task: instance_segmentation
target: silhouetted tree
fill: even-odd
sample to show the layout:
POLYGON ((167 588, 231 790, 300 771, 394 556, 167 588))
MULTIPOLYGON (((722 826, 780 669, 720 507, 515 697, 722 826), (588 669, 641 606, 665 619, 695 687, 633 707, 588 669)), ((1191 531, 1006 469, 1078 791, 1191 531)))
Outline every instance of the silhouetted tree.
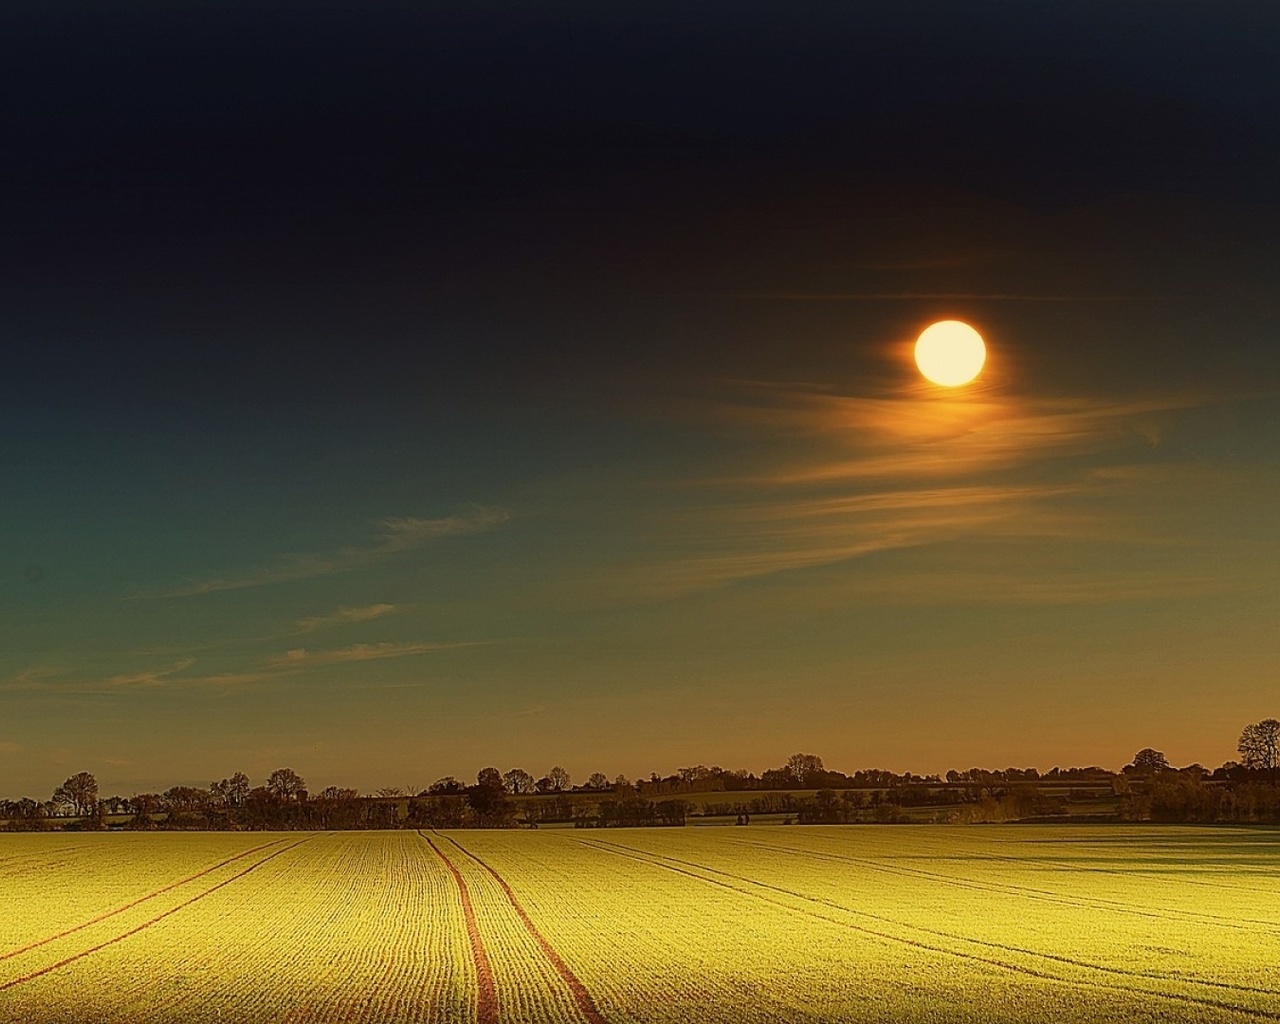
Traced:
POLYGON ((1237 749, 1246 768, 1267 772, 1270 776, 1271 783, 1275 786, 1277 779, 1277 769, 1280 765, 1280 721, 1270 718, 1246 726, 1241 734, 1237 749))
POLYGON ((536 781, 530 773, 521 768, 513 768, 502 775, 503 786, 508 794, 515 795, 529 794, 535 792, 536 781))
POLYGON ((236 772, 229 779, 225 778, 210 785, 210 791, 216 804, 231 807, 241 807, 247 799, 252 788, 248 777, 242 772, 236 772))
POLYGON ((712 770, 703 765, 697 765, 678 768, 676 774, 679 780, 691 788, 705 781, 711 774, 712 770))
POLYGON ((295 772, 289 768, 279 768, 272 772, 267 781, 266 788, 273 796, 280 800, 300 800, 305 790, 305 781, 295 772))
POLYGON ((164 806, 170 814, 178 815, 189 814, 204 810, 210 802, 211 794, 207 791, 193 787, 183 786, 175 786, 166 791, 163 795, 164 806))
POLYGON ((801 786, 805 785, 808 777, 824 770, 823 760, 815 754, 796 753, 790 756, 786 763, 786 767, 796 779, 801 786))
POLYGON ((610 788, 610 784, 606 776, 600 772, 595 772, 589 776, 586 783, 587 789, 604 790, 610 788))
POLYGON ((607 799, 600 802, 597 818, 598 826, 603 827, 631 827, 653 825, 657 820, 655 803, 633 796, 629 796, 618 800, 607 799))
POLYGON ((409 802, 408 813, 408 823, 414 827, 439 828, 459 828, 465 823, 464 815, 467 806, 462 797, 450 794, 418 796, 409 802))
POLYGON ((1166 822, 1212 822, 1219 818, 1224 792, 1220 789, 1206 786, 1196 777, 1174 772, 1167 772, 1154 779, 1146 796, 1148 811, 1152 820, 1166 822))
POLYGON ((562 766, 555 766, 548 773, 546 777, 550 784, 551 791, 558 792, 569 790, 571 783, 571 779, 569 774, 562 766))
POLYGON ((452 776, 446 776, 432 783, 428 788, 427 792, 432 795, 460 794, 464 792, 465 788, 459 780, 452 776))
POLYGON ((1165 755, 1161 752, 1152 748, 1144 748, 1135 754, 1133 762, 1123 769, 1126 774, 1151 775, 1170 770, 1170 766, 1165 755))
POLYGON ((74 805, 70 794, 65 785, 60 785, 54 789, 50 799, 47 803, 51 816, 71 816, 74 812, 74 805))
POLYGON ((12 831, 35 831, 43 828, 46 811, 44 805, 29 797, 25 797, 15 801, 6 801, 2 812, 7 821, 6 827, 12 831))
POLYGON ((488 827, 504 826, 510 824, 512 816, 512 806, 501 783, 501 778, 495 769, 492 774, 480 773, 480 777, 485 780, 466 790, 466 802, 473 812, 475 824, 488 827))
POLYGON ((477 776, 477 785, 493 789, 503 789, 503 781, 501 772, 495 767, 487 767, 480 770, 477 776))
POLYGON ((96 778, 88 772, 80 772, 65 780, 54 792, 53 798, 54 804, 64 804, 77 816, 85 815, 91 812, 97 804, 98 786, 96 778))
POLYGON ((673 826, 682 826, 686 824, 687 805, 684 800, 673 799, 662 801, 657 803, 654 809, 656 816, 664 825, 673 826))
POLYGON ((159 812, 162 806, 162 799, 158 794, 147 793, 145 794, 137 794, 131 798, 132 817, 127 827, 139 829, 149 829, 154 828, 153 815, 159 812))

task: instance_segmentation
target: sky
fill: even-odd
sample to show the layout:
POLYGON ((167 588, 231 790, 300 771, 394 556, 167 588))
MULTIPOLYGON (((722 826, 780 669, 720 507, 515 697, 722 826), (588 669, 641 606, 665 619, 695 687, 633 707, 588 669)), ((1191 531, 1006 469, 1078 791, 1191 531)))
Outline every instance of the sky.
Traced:
POLYGON ((80 769, 122 795, 288 766, 322 786, 413 787, 490 766, 643 776, 697 763, 762 771, 803 750, 842 770, 1125 764, 1141 746, 1212 767, 1232 757, 1243 725, 1280 713, 1280 344, 1280 87, 1274 73, 1280 15, 1273 3, 631 3, 16 3, 0 17, 0 727, 0 796, 43 795, 80 769), (910 358, 915 336, 935 319, 965 319, 986 337, 989 361, 973 385, 945 390, 923 380, 910 358))

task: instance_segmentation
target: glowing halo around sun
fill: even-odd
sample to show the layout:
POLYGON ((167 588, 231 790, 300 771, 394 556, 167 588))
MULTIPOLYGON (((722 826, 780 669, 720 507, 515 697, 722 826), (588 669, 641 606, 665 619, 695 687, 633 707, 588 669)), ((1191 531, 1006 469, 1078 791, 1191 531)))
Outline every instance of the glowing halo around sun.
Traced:
POLYGON ((966 384, 975 379, 982 369, 986 358, 986 347, 980 334, 968 324, 958 320, 944 320, 932 324, 919 335, 914 350, 916 363, 921 373, 930 381, 941 386, 954 387, 966 384))

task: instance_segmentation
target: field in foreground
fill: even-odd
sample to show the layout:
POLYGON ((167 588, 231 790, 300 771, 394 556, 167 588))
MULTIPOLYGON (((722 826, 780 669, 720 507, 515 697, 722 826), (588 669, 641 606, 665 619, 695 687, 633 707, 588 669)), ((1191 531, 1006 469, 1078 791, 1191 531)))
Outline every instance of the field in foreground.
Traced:
POLYGON ((481 1022, 1008 1021, 1237 1021, 1280 1018, 1280 834, 1274 830, 1128 827, 760 827, 704 829, 500 832, 14 834, 0 836, 0 1021, 49 1022, 477 1021, 481 1022))

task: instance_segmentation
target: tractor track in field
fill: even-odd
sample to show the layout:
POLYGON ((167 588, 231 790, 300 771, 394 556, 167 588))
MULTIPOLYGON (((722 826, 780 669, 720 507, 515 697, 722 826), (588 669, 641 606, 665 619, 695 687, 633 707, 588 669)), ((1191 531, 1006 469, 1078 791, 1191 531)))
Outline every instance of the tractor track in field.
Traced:
POLYGON ((421 830, 417 830, 418 835, 423 839, 447 868, 459 893, 478 983, 477 1003, 476 1007, 478 1024, 497 1024, 499 1005, 493 971, 479 928, 478 922, 467 884, 457 867, 431 838, 421 830))
POLYGON ((173 882, 104 913, 56 933, 0 954, 0 962, 7 960, 75 933, 126 911, 259 851, 286 841, 282 839, 266 843, 242 852, 186 877, 173 882))
MULTIPOLYGON (((1126 969, 1008 944, 984 940, 898 921, 892 918, 846 907, 833 901, 811 897, 804 897, 879 921, 941 937, 1083 968, 1122 976, 1181 983, 1255 994, 1280 996, 1280 990, 1191 977, 1165 972, 1126 969)), ((952 883, 946 876, 909 868, 897 869, 851 857, 736 839, 732 842, 768 850, 784 850, 842 862, 851 862, 888 873, 952 883)), ((1049 895, 1037 897, 1045 901, 1078 909, 1129 913, 1167 923, 1172 919, 1156 912, 1144 912, 1119 903, 1104 900, 1098 905, 1066 899, 1054 899, 1049 895)), ((987 893, 1010 894, 1003 886, 988 886, 975 882, 956 881, 957 886, 987 893)), ((1200 915, 1208 920, 1192 917, 1196 923, 1222 925, 1223 919, 1210 915, 1200 915)), ((1024 887, 1011 886, 1014 895, 1027 895, 1045 892, 1041 890, 1018 891, 1024 887)), ((726 874, 730 877, 745 877, 705 866, 705 870, 726 874)), ((1254 933, 1258 929, 1242 929, 1254 933)))
MULTIPOLYGON (((996 861, 1014 864, 1024 869, 1032 865, 1059 872, 1100 874, 1128 878, 1132 872, 1121 868, 1082 865, 1071 861, 1046 858, 1032 861, 1014 856, 989 852, 976 854, 974 859, 982 861, 996 861)), ((1246 885, 1241 885, 1194 878, 1176 878, 1178 884, 1205 887, 1243 894, 1275 895, 1276 890, 1246 885)), ((1262 922, 1273 928, 1280 927, 1278 922, 1262 922)))
POLYGON ((474 862, 494 879, 530 936, 534 939, 544 956, 567 986, 581 1015, 588 1024, 608 1024, 589 991, 530 917, 508 883, 498 871, 477 855, 468 850, 451 837, 441 836, 465 856, 474 862))
POLYGON ((1276 990, 1128 971, 929 929, 847 907, 832 901, 675 857, 655 854, 606 840, 575 838, 570 840, 680 874, 783 909, 855 931, 888 942, 941 954, 1072 987, 1083 987, 1165 1000, 1240 1014, 1261 1019, 1280 1021, 1280 1013, 1204 997, 1111 983, 1101 979, 1075 979, 1001 959, 997 956, 965 951, 856 924, 792 905, 781 900, 697 872, 705 872, 882 924, 1004 952, 1021 954, 1078 969, 1121 976, 1216 988, 1258 995, 1277 995, 1276 990))
POLYGON ((1166 922, 1181 920, 1251 933, 1264 932, 1269 934, 1279 927, 1280 923, 1250 918, 1228 918, 1221 915, 1172 909, 1161 911, 1145 909, 1129 904, 1100 897, 1072 897, 1037 888, 1009 883, 991 883, 973 879, 955 877, 918 868, 888 865, 870 858, 863 858, 820 850, 734 838, 731 842, 758 849, 794 853, 818 859, 854 864, 884 873, 939 882, 948 886, 987 893, 1020 896, 1039 901, 1083 910, 1100 910, 1166 922))
MULTIPOLYGON (((312 835, 275 851, 258 861, 161 913, 113 937, 84 950, 63 958, 54 963, 9 980, 0 984, 1 992, 29 982, 91 955, 143 931, 230 884, 244 877, 275 858, 315 839, 317 835, 312 835)), ((256 848, 256 852, 285 840, 279 840, 256 848)), ((248 851, 230 860, 235 860, 254 851, 248 851)), ((192 877, 201 877, 206 871, 192 877)), ((68 934, 80 928, 68 930, 68 934)), ((178 882, 168 888, 184 883, 178 882)))
MULTIPOLYGON (((3 871, 21 861, 41 860, 50 856, 48 852, 31 851, 6 855, 0 858, 0 871, 3 871)), ((66 854, 85 849, 86 845, 62 847, 54 851, 54 855, 61 857, 66 854)))

